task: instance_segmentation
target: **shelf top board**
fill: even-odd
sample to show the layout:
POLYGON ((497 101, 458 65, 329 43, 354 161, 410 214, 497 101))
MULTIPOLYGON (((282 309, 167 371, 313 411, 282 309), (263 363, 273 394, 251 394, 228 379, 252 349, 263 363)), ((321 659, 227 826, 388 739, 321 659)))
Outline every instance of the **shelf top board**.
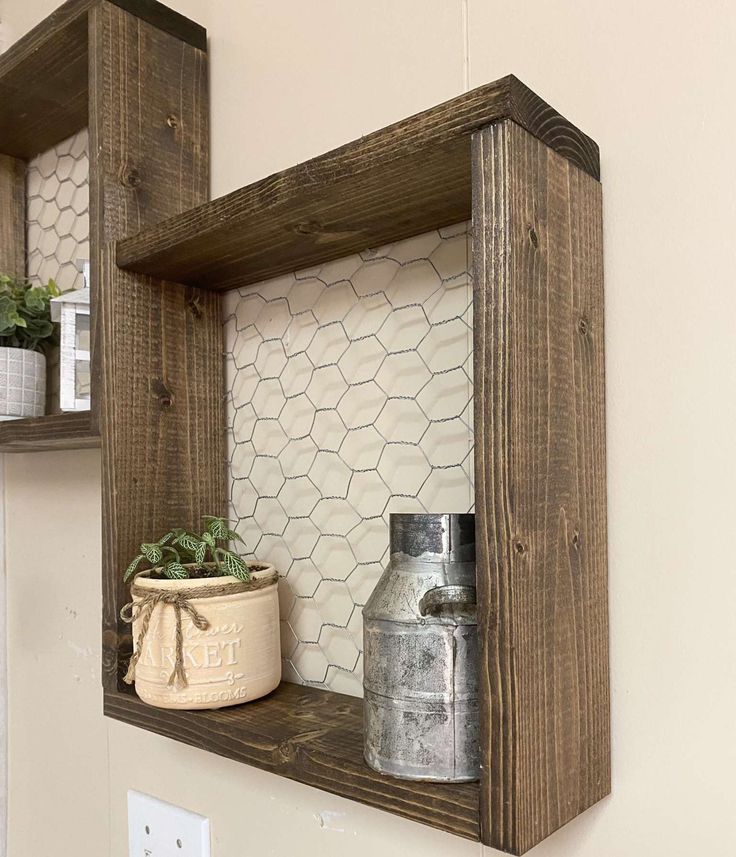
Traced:
POLYGON ((101 446, 99 434, 93 429, 91 414, 88 410, 0 422, 0 452, 23 452, 50 451, 63 449, 94 448, 101 446))
POLYGON ((241 287, 470 218, 471 212, 471 133, 485 126, 504 119, 511 119, 598 180, 599 154, 597 145, 513 76, 507 76, 316 158, 273 175, 223 197, 176 216, 117 244, 117 263, 121 267, 162 279, 217 290, 241 287))
POLYGON ((68 0, 0 56, 0 153, 23 159, 30 159, 86 126, 88 121, 88 72, 89 12, 96 7, 108 2, 198 48, 206 51, 206 32, 202 27, 154 0, 68 0))
POLYGON ((107 716, 303 783, 474 840, 479 839, 479 783, 434 783, 403 780, 379 774, 368 767, 363 758, 362 699, 307 686, 282 683, 276 691, 260 700, 216 710, 186 711, 159 709, 144 703, 131 691, 105 692, 104 711, 107 716))

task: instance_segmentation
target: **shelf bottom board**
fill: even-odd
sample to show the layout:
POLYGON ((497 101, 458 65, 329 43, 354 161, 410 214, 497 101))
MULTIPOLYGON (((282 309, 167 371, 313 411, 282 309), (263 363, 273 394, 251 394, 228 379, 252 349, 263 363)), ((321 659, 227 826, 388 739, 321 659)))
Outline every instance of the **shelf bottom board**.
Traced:
POLYGON ((92 428, 92 417, 90 411, 82 411, 48 415, 0 422, 0 452, 21 452, 50 451, 64 449, 95 448, 100 447, 100 436, 92 428))
POLYGON ((247 704, 206 711, 183 711, 154 708, 140 701, 132 691, 105 691, 104 712, 106 716, 226 757, 469 839, 479 840, 479 783, 445 784, 413 782, 385 776, 370 769, 363 760, 362 699, 284 682, 269 696, 247 704))

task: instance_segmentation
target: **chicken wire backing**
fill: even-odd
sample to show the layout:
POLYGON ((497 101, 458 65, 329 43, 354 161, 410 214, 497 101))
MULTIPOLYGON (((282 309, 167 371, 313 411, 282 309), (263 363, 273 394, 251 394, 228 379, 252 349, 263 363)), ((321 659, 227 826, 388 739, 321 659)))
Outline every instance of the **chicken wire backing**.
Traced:
POLYGON ((61 291, 84 287, 84 278, 77 266, 78 260, 89 260, 89 186, 88 132, 84 129, 29 162, 26 176, 27 208, 27 274, 30 280, 44 282, 54 278, 61 291))
POLYGON ((226 357, 230 513, 253 556, 273 563, 281 573, 280 594, 284 679, 362 696, 362 609, 388 560, 388 516, 390 512, 465 512, 473 510, 472 317, 471 254, 468 224, 463 223, 226 294, 224 302, 226 357))
MULTIPOLYGON (((84 129, 28 162, 26 173, 26 275, 33 283, 45 283, 53 279, 61 291, 81 288, 85 285, 80 263, 89 259, 89 161, 87 129, 84 129)), ((59 412, 59 356, 57 348, 47 352, 47 413, 59 412)))

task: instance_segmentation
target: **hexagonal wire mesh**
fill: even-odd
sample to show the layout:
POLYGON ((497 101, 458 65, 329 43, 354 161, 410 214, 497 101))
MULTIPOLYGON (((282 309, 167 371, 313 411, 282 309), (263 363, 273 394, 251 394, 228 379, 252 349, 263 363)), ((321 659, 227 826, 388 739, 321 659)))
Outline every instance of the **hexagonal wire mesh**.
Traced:
MULTIPOLYGON (((27 245, 26 274, 31 281, 44 283, 51 279, 55 280, 61 291, 85 287, 80 263, 89 259, 89 187, 88 131, 84 129, 28 162, 26 174, 26 239, 27 245)), ((58 411, 59 385, 58 353, 52 352, 48 354, 47 383, 47 412, 58 411)))
POLYGON ((45 282, 53 278, 62 291, 84 287, 83 276, 77 265, 78 260, 89 260, 89 188, 88 135, 85 129, 27 163, 27 275, 31 280, 45 282))
POLYGON ((274 563, 283 576, 280 585, 284 678, 362 696, 362 609, 388 559, 388 514, 393 511, 464 512, 473 510, 472 297, 468 224, 459 224, 227 294, 224 300, 231 516, 255 556, 274 563))

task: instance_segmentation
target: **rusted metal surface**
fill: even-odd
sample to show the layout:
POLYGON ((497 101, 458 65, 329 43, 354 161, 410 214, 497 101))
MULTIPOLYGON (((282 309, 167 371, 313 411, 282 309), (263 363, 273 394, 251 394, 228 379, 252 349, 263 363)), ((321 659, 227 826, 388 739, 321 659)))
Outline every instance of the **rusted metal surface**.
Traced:
POLYGON ((479 777, 478 708, 478 648, 475 597, 475 574, 474 515, 464 514, 397 514, 391 516, 391 560, 364 609, 364 705, 366 762, 375 770, 403 778, 442 781, 471 781, 479 777))

